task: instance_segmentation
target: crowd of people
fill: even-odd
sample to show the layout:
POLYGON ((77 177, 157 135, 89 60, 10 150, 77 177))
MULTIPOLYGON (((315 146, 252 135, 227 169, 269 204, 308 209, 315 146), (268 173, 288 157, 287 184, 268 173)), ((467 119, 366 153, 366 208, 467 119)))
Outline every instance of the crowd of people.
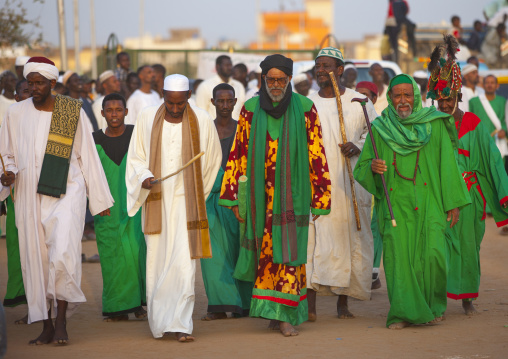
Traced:
POLYGON ((16 71, 2 74, 0 152, 2 158, 0 198, 5 201, 7 224, 8 281, 4 307, 28 303, 28 315, 18 323, 43 322, 42 332, 30 344, 68 344, 67 319, 86 299, 81 289, 81 240, 96 238, 103 279, 102 312, 105 321, 125 321, 131 316, 146 318, 155 339, 172 332, 179 342, 192 342, 196 262, 199 258, 209 306, 202 321, 251 316, 270 320, 268 327, 287 337, 298 335, 298 324, 319 319, 316 307, 318 295, 337 295, 337 314, 340 319, 354 318, 348 299, 370 300, 372 291, 380 287, 379 269, 382 258, 390 306, 386 326, 391 329, 443 321, 448 298, 460 300, 467 316, 477 312, 472 301, 478 297, 480 278, 479 250, 485 231, 485 217, 490 213, 500 228, 508 223, 508 178, 504 163, 506 154, 506 99, 496 95, 497 79, 490 75, 483 78, 483 93, 478 89, 478 67, 471 63, 461 69, 456 60, 457 39, 451 34, 430 55, 429 73, 399 74, 388 80, 381 64, 373 64, 369 71, 372 81, 356 82, 355 68, 345 60, 340 50, 329 46, 318 51, 312 71, 293 75, 293 60, 278 54, 268 55, 250 74, 245 64, 235 64, 224 54, 216 59, 216 76, 192 83, 185 75, 167 74, 163 65, 144 65, 132 73, 128 53, 117 54, 118 69, 103 71, 96 84, 100 94, 92 101, 87 85, 91 82, 71 70, 61 74, 51 60, 41 56, 16 60, 16 71))

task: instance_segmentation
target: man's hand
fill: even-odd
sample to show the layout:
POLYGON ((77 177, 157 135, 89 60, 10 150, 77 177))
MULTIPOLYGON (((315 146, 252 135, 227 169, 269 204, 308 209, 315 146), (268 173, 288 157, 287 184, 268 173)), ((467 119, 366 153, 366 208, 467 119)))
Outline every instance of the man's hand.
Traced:
POLYGON ((451 228, 456 225, 459 220, 459 216, 460 212, 458 208, 456 208, 447 212, 447 221, 448 223, 451 219, 450 229, 451 228))
POLYGON ((349 158, 353 157, 352 156, 360 154, 361 150, 360 152, 359 148, 352 143, 350 142, 348 142, 344 144, 339 144, 339 146, 343 155, 349 158))
POLYGON ((506 132, 503 130, 499 130, 497 133, 497 137, 500 139, 506 138, 506 132))
POLYGON ((508 206, 508 201, 502 204, 503 208, 507 208, 508 206))
POLYGON ((313 221, 315 222, 320 216, 321 215, 313 215, 313 221))
POLYGON ((383 174, 387 171, 387 167, 384 160, 378 159, 373 159, 372 162, 371 166, 372 172, 379 174, 383 174))
POLYGON ((154 185, 150 182, 155 179, 153 178, 155 177, 151 177, 146 179, 145 179, 142 184, 142 188, 150 190, 153 186, 154 185))
POLYGON ((1 177, 1 181, 2 185, 7 187, 13 184, 15 180, 15 175, 14 173, 10 171, 6 171, 6 173, 2 174, 1 177))
POLYGON ((238 206, 238 205, 231 207, 231 209, 233 212, 236 218, 240 223, 244 223, 245 221, 244 219, 240 217, 238 206))
POLYGON ((111 214, 110 215, 110 210, 109 208, 105 210, 99 213, 99 214, 101 217, 106 216, 110 216, 111 214))

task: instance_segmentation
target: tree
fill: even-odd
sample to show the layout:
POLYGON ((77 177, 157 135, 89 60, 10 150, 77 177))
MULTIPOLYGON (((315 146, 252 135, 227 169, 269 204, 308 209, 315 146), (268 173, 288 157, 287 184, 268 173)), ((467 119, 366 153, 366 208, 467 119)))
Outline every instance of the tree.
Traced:
MULTIPOLYGON (((40 31, 41 27, 38 18, 31 19, 27 15, 27 9, 20 0, 5 0, 3 5, 0 9, 0 50, 17 46, 29 45, 32 41, 39 42, 42 40, 42 34, 40 31), (27 27, 31 27, 34 29, 28 32, 27 27)), ((35 3, 43 3, 45 0, 31 0, 35 3)))

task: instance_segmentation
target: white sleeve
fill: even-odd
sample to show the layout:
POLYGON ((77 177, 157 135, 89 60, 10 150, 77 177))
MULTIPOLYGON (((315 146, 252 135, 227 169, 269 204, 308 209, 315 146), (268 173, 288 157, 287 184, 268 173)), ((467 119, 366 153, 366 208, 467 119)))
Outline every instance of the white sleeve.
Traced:
POLYGON ((203 175, 203 186, 205 199, 209 196, 214 184, 222 162, 222 151, 220 141, 213 121, 208 115, 208 122, 205 122, 205 126, 201 126, 206 132, 206 148, 201 150, 205 150, 204 161, 202 161, 203 175))
MULTIPOLYGON (((10 171, 17 175, 18 169, 16 163, 14 145, 12 137, 12 132, 10 120, 9 110, 8 110, 0 128, 0 153, 7 171, 10 171)), ((0 200, 4 200, 10 195, 10 191, 9 187, 5 187, 0 184, 0 200)), ((0 175, 4 173, 3 166, 0 166, 0 175)))

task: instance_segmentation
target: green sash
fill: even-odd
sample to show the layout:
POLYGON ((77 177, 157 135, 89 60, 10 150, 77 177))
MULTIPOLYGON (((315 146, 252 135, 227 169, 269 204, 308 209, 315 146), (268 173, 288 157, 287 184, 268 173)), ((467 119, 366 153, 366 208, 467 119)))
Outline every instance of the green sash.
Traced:
POLYGON ((70 162, 74 139, 79 119, 82 102, 65 96, 57 95, 55 101, 46 149, 38 184, 37 193, 57 198, 66 193, 66 187, 70 162))
POLYGON ((310 176, 307 137, 304 113, 301 96, 293 93, 291 102, 283 118, 278 120, 269 117, 265 111, 261 109, 258 98, 256 103, 250 132, 247 171, 249 194, 247 198, 247 228, 245 240, 249 243, 251 248, 260 248, 264 232, 266 212, 265 193, 265 163, 267 151, 267 140, 268 129, 275 121, 279 126, 280 130, 275 173, 272 226, 274 263, 296 266, 306 263, 307 254, 308 229, 311 198, 310 176))
POLYGON ((394 77, 390 83, 387 93, 388 106, 376 120, 372 122, 372 126, 374 126, 381 137, 392 150, 401 155, 405 156, 419 150, 429 142, 431 134, 431 126, 430 122, 439 119, 443 120, 455 151, 458 149, 458 140, 456 131, 454 121, 452 116, 436 110, 434 106, 423 108, 421 98, 419 87, 411 76, 403 74, 412 82, 414 97, 414 108, 412 114, 405 119, 401 119, 398 114, 388 93, 393 86, 393 80, 402 75, 394 77), (411 125, 410 129, 406 128, 405 125, 411 125))

